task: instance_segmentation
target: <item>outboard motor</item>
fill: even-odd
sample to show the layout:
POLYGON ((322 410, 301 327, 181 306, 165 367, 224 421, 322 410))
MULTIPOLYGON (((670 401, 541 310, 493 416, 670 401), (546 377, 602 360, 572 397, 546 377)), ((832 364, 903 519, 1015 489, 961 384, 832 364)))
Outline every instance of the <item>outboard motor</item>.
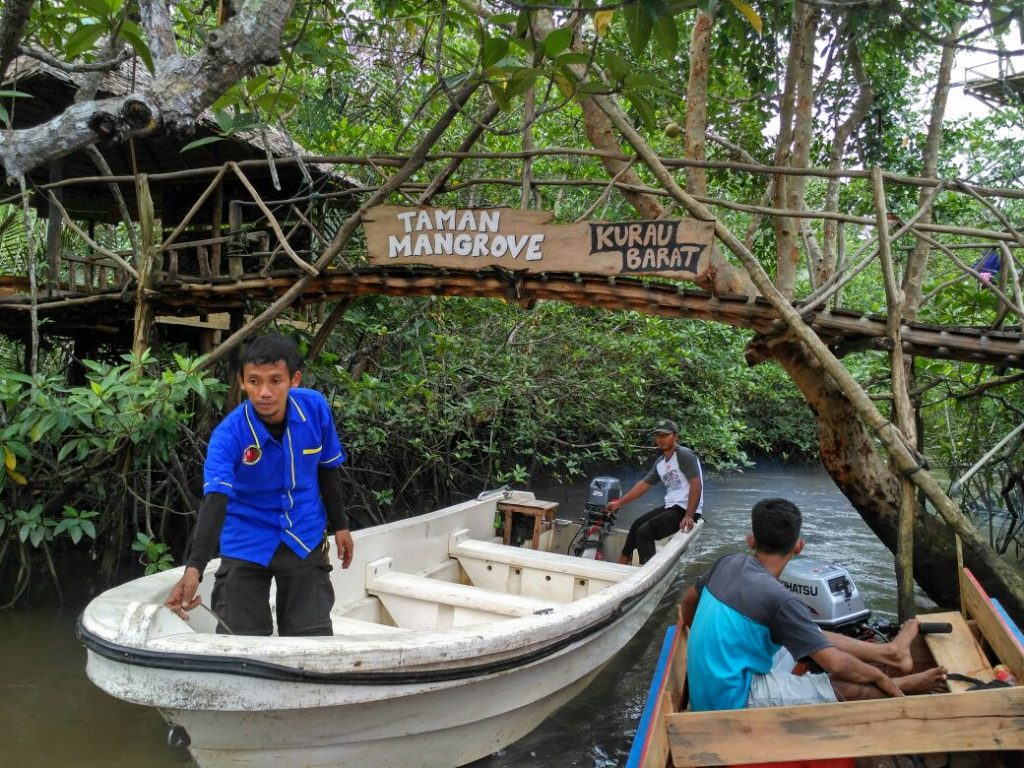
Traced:
POLYGON ((867 621, 871 614, 864 602, 848 571, 842 567, 823 561, 800 557, 796 557, 789 562, 779 578, 782 584, 799 597, 809 609, 813 620, 821 627, 833 631, 847 629, 867 621))
POLYGON ((588 497, 584 510, 589 513, 592 507, 599 507, 602 512, 608 503, 621 497, 622 493, 621 482, 616 478, 604 476, 600 476, 592 479, 589 486, 588 497))
POLYGON ((587 500, 584 505, 585 517, 580 521, 581 527, 570 547, 574 555, 588 559, 603 559, 602 545, 604 538, 610 533, 614 516, 607 513, 606 508, 608 503, 622 496, 621 482, 615 478, 604 476, 592 478, 589 488, 587 500))

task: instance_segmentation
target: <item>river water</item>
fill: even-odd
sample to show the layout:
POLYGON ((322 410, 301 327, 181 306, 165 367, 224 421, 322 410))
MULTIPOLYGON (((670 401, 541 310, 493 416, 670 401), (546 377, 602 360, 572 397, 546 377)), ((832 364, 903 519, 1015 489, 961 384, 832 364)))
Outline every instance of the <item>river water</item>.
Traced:
MULTIPOLYGON (((804 513, 805 556, 837 562, 847 567, 870 608, 882 619, 895 618, 895 600, 892 558, 824 473, 818 470, 750 470, 707 479, 705 486, 705 527, 702 535, 683 558, 676 581, 649 622, 581 695, 560 710, 532 733, 493 756, 474 763, 472 768, 615 768, 624 764, 644 703, 665 628, 675 621, 675 605, 682 589, 721 555, 743 549, 752 503, 767 496, 784 496, 795 502, 804 513)), ((75 639, 75 621, 87 598, 83 597, 76 606, 41 606, 0 613, 0 768, 39 768, 65 764, 86 768, 188 768, 192 765, 186 751, 165 746, 166 726, 155 711, 114 699, 93 686, 85 676, 85 652, 75 639)), ((570 488, 549 488, 537 492, 538 497, 560 502, 559 516, 574 519, 582 514, 586 483, 570 488)), ((653 491, 623 510, 618 518, 621 526, 661 501, 653 491)), ((626 490, 636 477, 621 477, 626 490)), ((925 598, 918 597, 922 610, 931 606, 925 598)))

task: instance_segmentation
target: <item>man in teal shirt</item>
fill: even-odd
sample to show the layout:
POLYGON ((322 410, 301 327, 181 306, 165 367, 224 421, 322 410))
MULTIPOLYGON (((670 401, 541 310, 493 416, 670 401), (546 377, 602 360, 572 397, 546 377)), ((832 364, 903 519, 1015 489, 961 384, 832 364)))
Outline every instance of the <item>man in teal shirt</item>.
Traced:
POLYGON ((684 596, 681 608, 684 623, 691 627, 687 650, 688 682, 692 710, 703 711, 832 702, 928 692, 945 679, 945 670, 939 666, 913 675, 909 646, 919 628, 916 619, 907 622, 893 641, 886 644, 869 643, 822 630, 812 620, 807 607, 777 579, 789 561, 803 550, 804 542, 799 537, 802 520, 800 510, 786 499, 762 499, 752 509, 752 532, 746 539, 754 554, 737 553, 723 557, 684 596), (825 674, 793 674, 795 662, 810 658, 825 670, 825 674), (881 670, 885 667, 904 674, 892 678, 881 670))

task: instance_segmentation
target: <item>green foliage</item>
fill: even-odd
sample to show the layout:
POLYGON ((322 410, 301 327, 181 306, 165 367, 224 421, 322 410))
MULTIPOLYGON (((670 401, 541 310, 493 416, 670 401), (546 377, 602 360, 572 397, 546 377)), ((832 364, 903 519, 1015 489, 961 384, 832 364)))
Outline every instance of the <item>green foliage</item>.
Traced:
POLYGON ((390 513, 376 493, 391 488, 395 508, 419 511, 451 498, 506 484, 523 484, 547 476, 578 481, 601 465, 648 462, 654 451, 649 426, 664 415, 680 422, 683 442, 696 450, 710 470, 746 465, 750 455, 806 456, 816 449, 812 414, 797 403, 795 391, 778 369, 738 365, 747 335, 726 327, 544 302, 528 311, 501 301, 452 299, 404 301, 368 298, 351 307, 324 354, 308 368, 308 378, 332 400, 350 457, 347 469, 353 479, 353 498, 365 520, 379 520, 390 513), (752 427, 744 420, 755 411, 763 416, 765 428, 752 427), (787 409, 788 417, 771 420, 777 409, 787 409))
POLYGON ((133 550, 140 553, 140 564, 145 565, 145 575, 150 575, 173 567, 174 559, 167 544, 156 541, 150 536, 140 531, 131 546, 133 550))
MULTIPOLYGON (((192 429, 197 407, 204 403, 219 408, 226 387, 199 370, 200 360, 174 355, 174 365, 162 369, 148 351, 138 358, 125 354, 123 363, 83 361, 86 382, 69 386, 61 374, 40 374, 34 377, 10 370, 0 370, 0 454, 3 458, 3 471, 0 475, 0 578, 7 570, 15 573, 9 580, 0 579, 14 590, 0 600, 14 599, 25 590, 32 570, 34 552, 42 550, 49 561, 48 546, 75 546, 87 540, 116 556, 128 516, 143 530, 138 533, 155 540, 152 512, 155 506, 162 515, 192 508, 193 501, 183 490, 185 466, 195 467, 201 459, 192 429), (140 501, 146 512, 144 521, 139 516, 140 501)), ((170 564, 168 545, 153 541, 146 554, 148 564, 161 569, 170 564)))

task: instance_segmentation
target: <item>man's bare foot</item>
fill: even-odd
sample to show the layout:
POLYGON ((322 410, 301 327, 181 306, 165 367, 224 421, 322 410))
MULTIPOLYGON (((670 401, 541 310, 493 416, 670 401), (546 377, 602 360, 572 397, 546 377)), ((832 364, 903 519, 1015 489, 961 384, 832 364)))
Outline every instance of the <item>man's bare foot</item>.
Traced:
POLYGON ((904 623, 895 638, 891 641, 881 646, 883 659, 883 663, 892 668, 897 673, 909 673, 913 667, 913 661, 910 650, 910 645, 919 633, 919 621, 915 618, 904 623))
POLYGON ((943 667, 935 667, 921 672, 892 679, 903 693, 908 695, 943 692, 947 691, 945 684, 947 670, 943 667))

